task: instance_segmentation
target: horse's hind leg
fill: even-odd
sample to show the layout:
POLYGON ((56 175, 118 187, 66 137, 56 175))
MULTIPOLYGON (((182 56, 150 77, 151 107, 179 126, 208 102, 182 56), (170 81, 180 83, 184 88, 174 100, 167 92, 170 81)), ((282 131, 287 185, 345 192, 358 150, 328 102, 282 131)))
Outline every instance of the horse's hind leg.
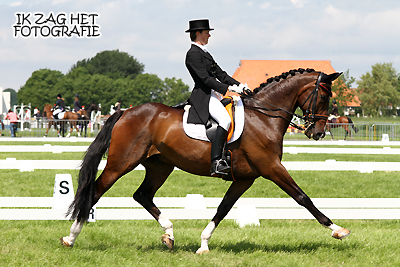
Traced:
POLYGON ((173 250, 174 242, 173 225, 169 219, 164 215, 161 212, 156 206, 153 201, 154 196, 156 192, 164 183, 174 168, 174 166, 164 162, 160 161, 156 155, 152 157, 147 159, 143 164, 146 169, 146 174, 144 180, 137 190, 133 195, 133 198, 147 210, 159 223, 165 233, 161 238, 163 243, 171 250, 173 250))
POLYGON ((273 174, 267 175, 263 175, 263 177, 267 177, 271 180, 276 184, 290 196, 300 205, 304 207, 317 219, 319 223, 328 228, 332 230, 332 237, 339 239, 342 239, 346 237, 350 234, 350 231, 344 228, 335 225, 332 221, 316 208, 311 200, 302 190, 295 182, 291 177, 285 168, 279 163, 276 163, 271 169, 273 174))

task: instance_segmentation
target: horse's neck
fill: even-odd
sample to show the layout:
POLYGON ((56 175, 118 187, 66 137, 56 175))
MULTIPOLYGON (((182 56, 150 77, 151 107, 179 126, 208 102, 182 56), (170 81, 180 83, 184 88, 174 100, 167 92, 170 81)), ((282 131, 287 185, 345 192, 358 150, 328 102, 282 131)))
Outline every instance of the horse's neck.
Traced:
POLYGON ((276 109, 278 108, 283 109, 291 113, 293 113, 297 107, 296 104, 298 97, 299 92, 303 86, 300 82, 292 82, 298 77, 294 76, 289 79, 283 80, 270 85, 263 89, 258 93, 256 94, 256 98, 266 103, 272 104, 267 106, 267 107, 271 109, 276 109))
POLYGON ((256 112, 256 115, 266 124, 276 129, 276 133, 274 134, 283 135, 288 127, 290 122, 293 117, 293 114, 298 106, 297 102, 305 87, 309 83, 313 81, 313 77, 300 75, 296 75, 279 82, 275 82, 266 86, 265 88, 260 90, 254 97, 259 100, 259 104, 250 104, 256 108, 256 109, 261 107, 260 105, 271 110, 275 110, 276 111, 256 112), (280 116, 286 119, 279 118, 277 121, 276 116, 280 116))

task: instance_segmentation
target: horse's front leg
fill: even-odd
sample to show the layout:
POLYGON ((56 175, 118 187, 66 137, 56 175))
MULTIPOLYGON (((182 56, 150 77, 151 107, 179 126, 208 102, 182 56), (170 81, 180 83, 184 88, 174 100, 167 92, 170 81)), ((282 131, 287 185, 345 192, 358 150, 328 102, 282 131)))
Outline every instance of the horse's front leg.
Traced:
POLYGON ((201 235, 201 247, 195 252, 198 254, 209 252, 208 243, 214 231, 218 225, 223 219, 231 209, 235 203, 240 197, 254 182, 254 180, 247 181, 234 181, 231 185, 220 204, 217 209, 217 213, 212 220, 203 231, 201 235))
POLYGON ((327 217, 321 212, 316 208, 311 200, 294 181, 291 177, 287 171, 280 162, 271 167, 272 175, 269 175, 269 179, 273 181, 276 184, 290 196, 300 205, 304 207, 317 219, 319 223, 328 228, 332 230, 332 237, 339 239, 342 239, 346 237, 350 234, 350 231, 346 229, 336 225, 327 217))

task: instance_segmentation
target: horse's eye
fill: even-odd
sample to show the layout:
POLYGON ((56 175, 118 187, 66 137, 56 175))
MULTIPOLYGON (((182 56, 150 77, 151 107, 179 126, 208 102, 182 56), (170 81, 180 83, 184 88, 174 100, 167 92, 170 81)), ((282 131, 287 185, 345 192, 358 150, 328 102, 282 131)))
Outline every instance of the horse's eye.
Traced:
POLYGON ((321 95, 321 99, 324 101, 328 100, 327 99, 327 96, 323 95, 321 95))

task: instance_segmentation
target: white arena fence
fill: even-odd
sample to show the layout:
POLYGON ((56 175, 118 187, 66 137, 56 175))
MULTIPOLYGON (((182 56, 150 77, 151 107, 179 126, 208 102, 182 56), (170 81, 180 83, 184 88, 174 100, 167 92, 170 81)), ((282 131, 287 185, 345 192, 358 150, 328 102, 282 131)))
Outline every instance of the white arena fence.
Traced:
MULTIPOLYGON (((351 135, 346 136, 346 140, 363 141, 380 141, 386 139, 392 141, 400 141, 400 124, 370 123, 338 124, 336 123, 328 123, 331 129, 331 133, 326 132, 326 136, 323 140, 330 140, 333 135, 334 140, 344 140, 346 133, 343 126, 347 126, 351 133, 351 135), (357 134, 352 127, 353 124, 357 129, 357 134)), ((292 127, 289 127, 285 135, 285 140, 307 140, 307 137, 300 131, 292 127)))
MULTIPOLYGON (((326 215, 332 219, 400 219, 400 198, 313 198, 312 202, 326 215)), ((225 219, 231 219, 240 220, 239 211, 244 209, 248 211, 247 216, 251 215, 259 219, 315 219, 305 208, 299 206, 292 198, 240 198, 228 214, 225 219)), ((54 201, 52 197, 0 197, 0 220, 69 220, 65 217, 66 209, 56 209, 52 207, 54 201)), ((169 219, 182 219, 186 220, 197 219, 211 219, 215 214, 218 206, 223 198, 203 198, 202 195, 197 195, 193 198, 191 194, 186 197, 155 197, 154 202, 169 219), (190 199, 197 199, 194 204, 190 199)), ((104 197, 96 204, 95 215, 96 220, 150 220, 154 218, 132 198, 124 197, 104 197)))

